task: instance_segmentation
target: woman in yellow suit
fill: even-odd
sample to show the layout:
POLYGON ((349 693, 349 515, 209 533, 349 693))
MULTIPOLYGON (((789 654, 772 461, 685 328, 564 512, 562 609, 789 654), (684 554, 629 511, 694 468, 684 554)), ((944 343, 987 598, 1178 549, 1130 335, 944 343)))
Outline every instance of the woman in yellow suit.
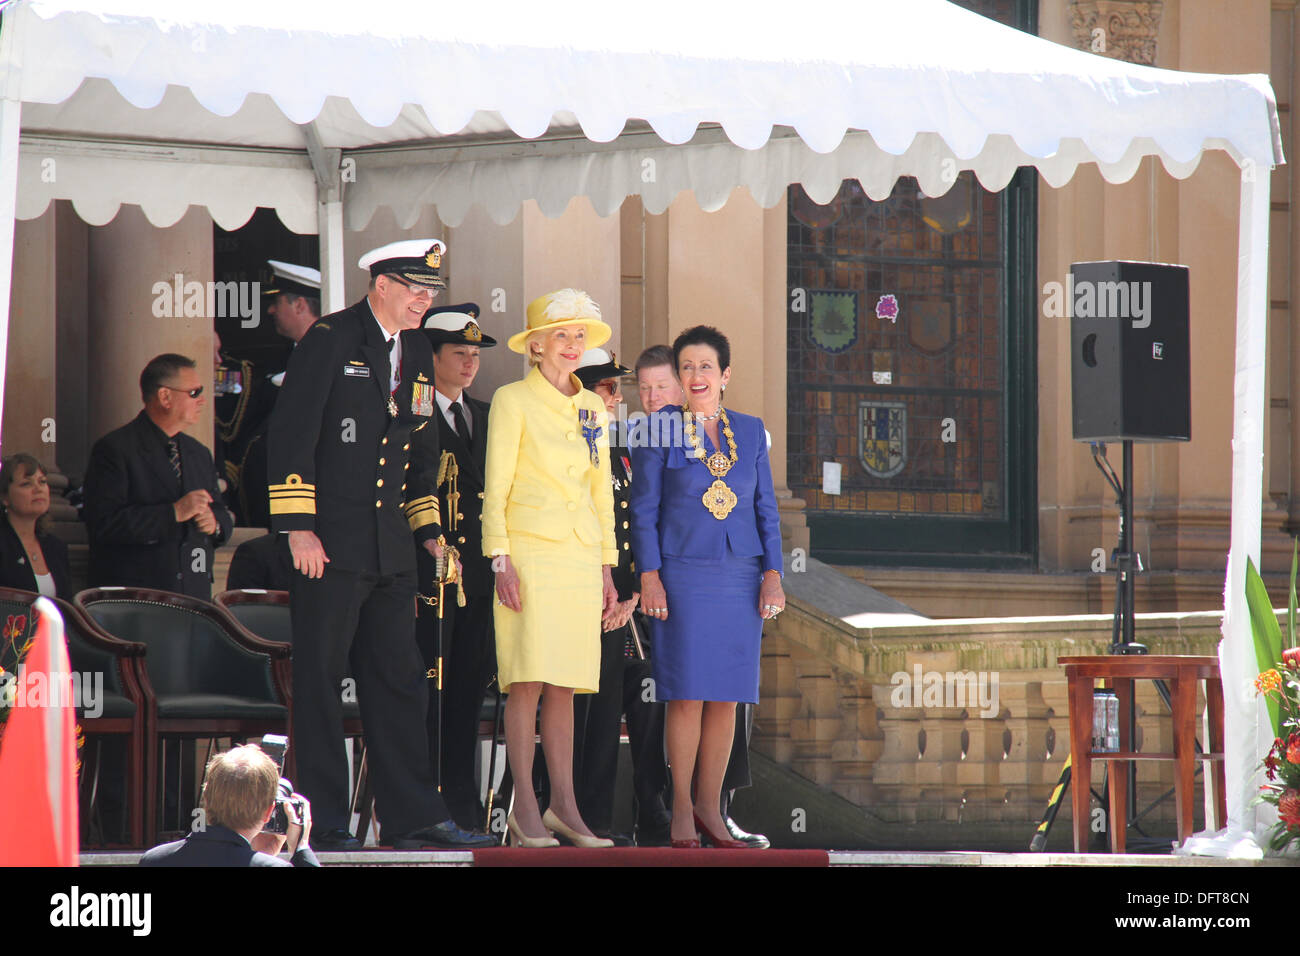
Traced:
POLYGON ((493 556, 497 602, 494 615, 500 689, 508 695, 505 712, 507 754, 515 787, 515 807, 507 822, 516 846, 554 846, 553 831, 582 847, 612 846, 612 841, 596 838, 580 818, 572 782, 573 694, 598 690, 601 620, 618 601, 610 570, 617 562, 606 414, 602 401, 573 374, 584 351, 608 341, 612 331, 587 293, 566 288, 538 298, 528 305, 525 330, 508 339, 509 348, 527 355, 530 369, 524 380, 501 387, 491 401, 482 520, 484 554, 493 556), (531 783, 538 698, 541 702, 541 734, 551 788, 550 806, 540 815, 531 783))

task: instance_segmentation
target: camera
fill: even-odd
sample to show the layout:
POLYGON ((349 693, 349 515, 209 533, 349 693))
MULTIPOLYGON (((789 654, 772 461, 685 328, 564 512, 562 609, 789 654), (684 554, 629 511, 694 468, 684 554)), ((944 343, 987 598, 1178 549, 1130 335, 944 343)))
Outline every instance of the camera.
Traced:
POLYGON ((301 798, 295 798, 293 785, 283 774, 285 755, 288 748, 288 740, 286 736, 269 734, 263 736, 260 747, 274 761, 281 774, 278 785, 275 810, 268 824, 263 828, 263 832, 278 834, 286 834, 290 820, 286 807, 292 803, 299 822, 304 819, 305 801, 301 798))

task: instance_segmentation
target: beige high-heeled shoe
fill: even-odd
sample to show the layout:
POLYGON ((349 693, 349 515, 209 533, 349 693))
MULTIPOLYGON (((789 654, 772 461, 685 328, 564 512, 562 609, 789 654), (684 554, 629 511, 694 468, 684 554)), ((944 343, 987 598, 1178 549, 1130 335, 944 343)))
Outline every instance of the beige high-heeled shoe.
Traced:
POLYGON ((610 839, 583 835, 572 829, 566 824, 548 807, 543 815, 542 822, 548 829, 560 834, 576 846, 583 848, 597 848, 614 847, 614 842, 610 839))
POLYGON ((532 848, 558 847, 560 843, 557 839, 550 835, 540 838, 527 837, 517 823, 512 812, 507 816, 507 824, 510 832, 512 845, 517 847, 532 848))

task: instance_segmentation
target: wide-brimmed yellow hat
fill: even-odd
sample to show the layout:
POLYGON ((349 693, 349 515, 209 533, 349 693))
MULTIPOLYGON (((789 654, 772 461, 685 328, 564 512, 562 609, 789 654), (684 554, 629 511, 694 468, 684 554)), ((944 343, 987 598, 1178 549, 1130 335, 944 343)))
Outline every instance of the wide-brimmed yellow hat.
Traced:
POLYGON ((510 337, 507 344, 510 349, 521 354, 525 352, 525 344, 529 335, 538 331, 561 326, 582 325, 587 328, 586 348, 601 346, 612 337, 612 328, 602 321, 599 307, 584 291, 566 288, 540 296, 528 304, 525 330, 510 337))

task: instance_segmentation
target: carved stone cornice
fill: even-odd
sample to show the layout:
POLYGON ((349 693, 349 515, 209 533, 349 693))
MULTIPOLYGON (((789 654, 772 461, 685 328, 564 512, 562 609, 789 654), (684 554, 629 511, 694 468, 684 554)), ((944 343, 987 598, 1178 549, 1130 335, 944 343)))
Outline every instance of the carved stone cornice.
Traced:
POLYGON ((1070 22, 1076 45, 1083 50, 1114 58, 1145 65, 1155 65, 1157 49, 1157 35, 1162 14, 1163 0, 1068 0, 1070 22))

